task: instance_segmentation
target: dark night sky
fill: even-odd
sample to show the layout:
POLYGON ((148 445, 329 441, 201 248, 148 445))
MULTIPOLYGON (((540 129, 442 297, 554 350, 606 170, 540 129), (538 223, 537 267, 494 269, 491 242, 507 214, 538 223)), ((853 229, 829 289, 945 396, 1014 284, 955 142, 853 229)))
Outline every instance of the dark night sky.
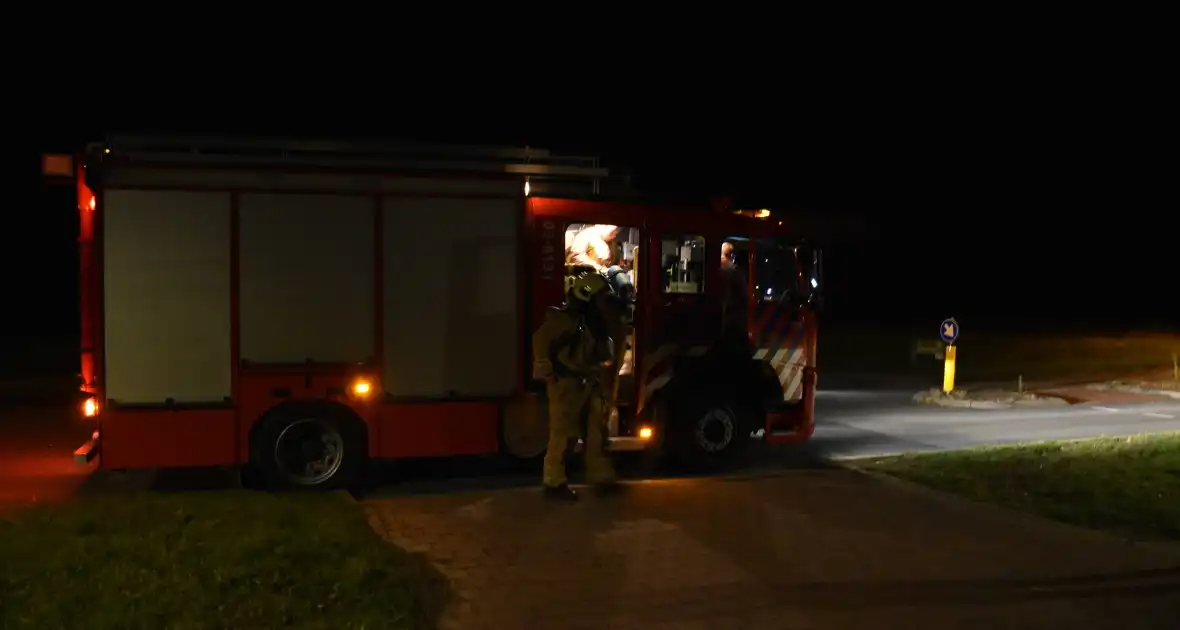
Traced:
MULTIPOLYGON (((817 209, 836 220, 852 214, 866 217, 875 228, 869 239, 836 241, 828 249, 832 317, 843 319, 918 319, 936 324, 941 317, 1025 319, 1036 325, 1095 320, 1134 325, 1147 320, 1180 327, 1180 248, 1177 244, 1175 196, 1160 194, 1165 165, 1144 147, 1143 122, 1124 109, 1078 108, 1065 101, 1034 105, 996 97, 968 108, 893 107, 862 116, 854 106, 807 118, 794 111, 779 117, 691 116, 675 120, 642 119, 626 125, 522 125, 463 130, 448 126, 374 124, 363 135, 425 140, 520 144, 598 153, 629 166, 643 188, 702 196, 728 192, 756 206, 817 209)), ((28 273, 17 273, 16 286, 39 297, 22 317, 42 335, 73 327, 73 209, 41 191, 37 211, 22 219, 32 231, 26 243, 9 245, 35 252, 28 273)), ((42 137, 41 146, 67 143, 79 134, 58 128, 42 137)), ((319 129, 257 125, 257 131, 313 134, 319 129)), ((209 125, 183 125, 192 130, 226 131, 209 125)))

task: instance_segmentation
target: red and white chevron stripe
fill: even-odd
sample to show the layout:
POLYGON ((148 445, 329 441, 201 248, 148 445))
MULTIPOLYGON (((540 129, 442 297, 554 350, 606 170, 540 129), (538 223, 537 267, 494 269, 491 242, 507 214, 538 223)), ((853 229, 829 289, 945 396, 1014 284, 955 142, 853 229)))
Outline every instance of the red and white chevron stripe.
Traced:
MULTIPOLYGON (((802 346, 781 349, 768 361, 776 374, 784 392, 783 401, 792 402, 802 398, 802 381, 804 368, 806 364, 806 357, 802 346)), ((761 349, 755 353, 755 359, 765 359, 766 349, 761 349)))
POLYGON ((683 356, 702 356, 708 352, 709 346, 705 345, 695 345, 691 346, 677 343, 666 343, 645 356, 641 368, 639 381, 643 384, 640 392, 638 409, 642 410, 648 401, 670 381, 674 375, 674 367, 677 360, 683 356))

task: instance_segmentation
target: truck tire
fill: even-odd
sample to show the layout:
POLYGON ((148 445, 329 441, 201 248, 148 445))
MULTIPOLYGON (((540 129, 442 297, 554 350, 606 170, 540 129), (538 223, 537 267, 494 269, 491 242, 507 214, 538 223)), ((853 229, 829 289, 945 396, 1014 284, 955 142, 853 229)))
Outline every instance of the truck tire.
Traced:
POLYGON ((329 404, 295 404, 274 409, 263 418, 251 441, 251 463, 259 473, 265 486, 271 489, 290 491, 324 491, 345 488, 358 481, 367 459, 364 423, 347 408, 329 404))
POLYGON ((750 442, 750 425, 748 415, 738 406, 725 401, 708 399, 683 407, 677 415, 677 435, 679 459, 692 470, 700 472, 713 472, 735 464, 745 456, 750 442))

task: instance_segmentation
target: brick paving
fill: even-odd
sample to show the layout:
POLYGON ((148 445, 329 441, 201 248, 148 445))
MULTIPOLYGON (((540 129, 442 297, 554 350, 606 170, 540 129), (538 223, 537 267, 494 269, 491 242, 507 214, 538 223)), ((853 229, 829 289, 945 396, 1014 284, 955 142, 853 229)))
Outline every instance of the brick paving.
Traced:
POLYGON ((846 470, 793 472, 757 478, 668 480, 637 483, 627 496, 602 499, 587 497, 573 505, 546 503, 535 489, 373 499, 365 501, 373 527, 393 544, 426 555, 452 583, 454 593, 439 627, 449 629, 535 630, 593 628, 692 629, 893 628, 1170 628, 1180 619, 1180 549, 1139 545, 887 483, 846 470))

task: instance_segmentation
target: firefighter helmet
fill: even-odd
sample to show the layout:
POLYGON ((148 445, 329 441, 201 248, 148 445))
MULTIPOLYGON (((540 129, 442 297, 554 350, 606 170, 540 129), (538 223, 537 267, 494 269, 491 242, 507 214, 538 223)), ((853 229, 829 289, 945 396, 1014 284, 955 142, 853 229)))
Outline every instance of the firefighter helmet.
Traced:
POLYGON ((614 293, 612 286, 605 276, 599 273, 585 273, 574 278, 569 289, 569 294, 575 299, 585 302, 591 302, 596 296, 604 291, 614 293))

